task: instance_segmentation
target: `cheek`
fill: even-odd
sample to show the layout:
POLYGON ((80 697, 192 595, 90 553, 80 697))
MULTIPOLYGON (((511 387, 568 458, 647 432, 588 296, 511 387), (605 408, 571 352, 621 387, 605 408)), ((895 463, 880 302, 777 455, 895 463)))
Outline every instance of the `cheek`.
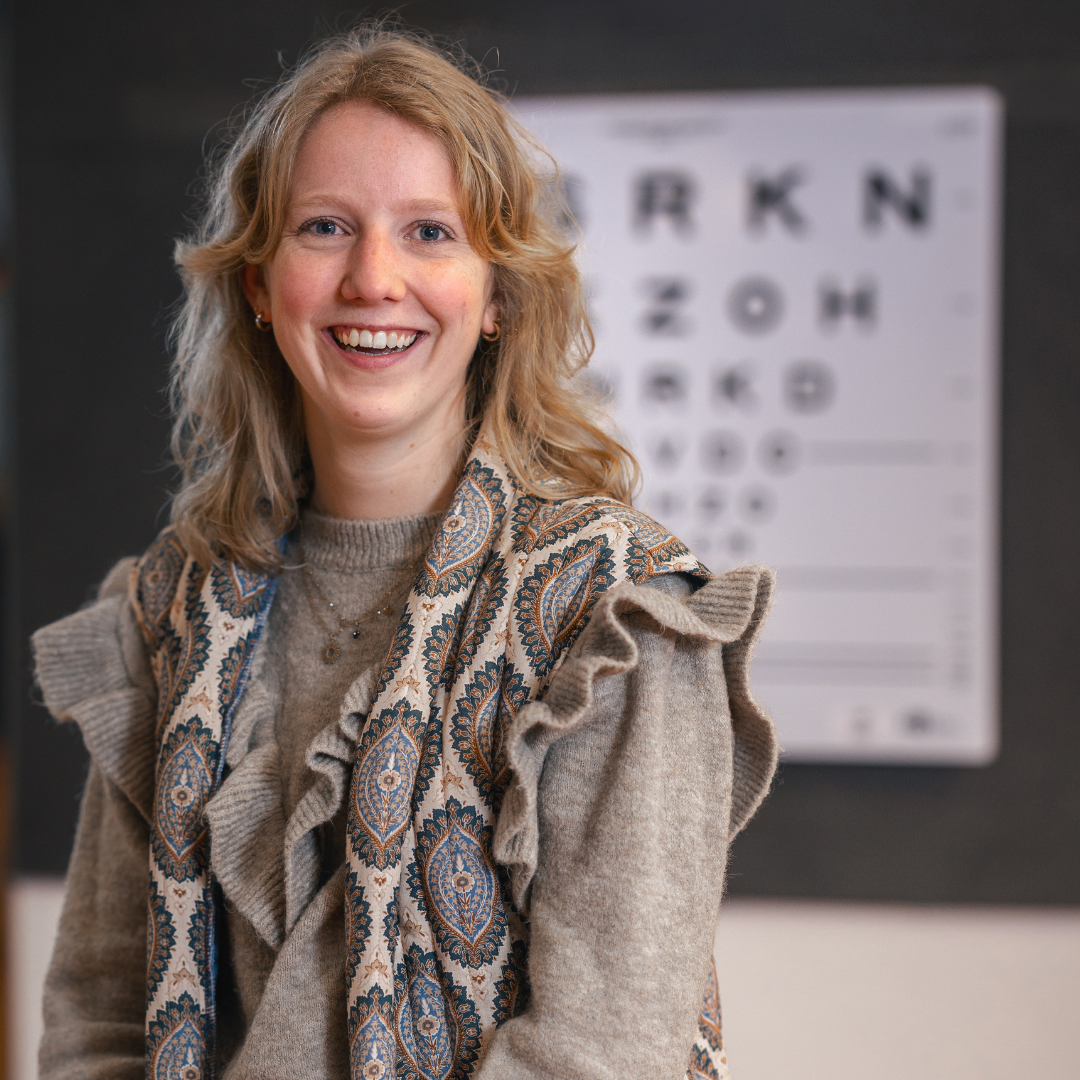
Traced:
POLYGON ((470 332, 481 323, 487 290, 487 267, 481 263, 475 266, 467 264, 440 268, 429 276, 427 284, 428 308, 448 330, 457 325, 470 332))
POLYGON ((275 320, 301 321, 311 316, 321 305, 325 304, 327 288, 333 289, 333 276, 327 274, 327 268, 320 264, 320 260, 309 260, 293 257, 281 260, 280 264, 275 261, 270 278, 275 320))

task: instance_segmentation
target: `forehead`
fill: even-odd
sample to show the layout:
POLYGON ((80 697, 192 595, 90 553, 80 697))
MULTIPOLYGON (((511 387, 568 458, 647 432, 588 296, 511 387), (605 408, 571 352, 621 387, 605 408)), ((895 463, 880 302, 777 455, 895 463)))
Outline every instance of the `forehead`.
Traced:
POLYGON ((397 203, 412 201, 434 201, 458 207, 457 183, 450 160, 443 145, 434 135, 384 108, 365 102, 349 102, 335 105, 320 116, 304 136, 298 148, 291 179, 291 201, 303 201, 320 194, 397 203))

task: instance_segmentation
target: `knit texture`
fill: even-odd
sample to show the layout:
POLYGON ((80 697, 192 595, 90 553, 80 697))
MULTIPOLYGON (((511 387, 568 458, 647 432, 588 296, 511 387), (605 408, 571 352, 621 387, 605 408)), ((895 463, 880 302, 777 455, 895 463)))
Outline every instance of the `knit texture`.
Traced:
MULTIPOLYGON (((689 588, 679 576, 657 578, 654 588, 622 586, 605 598, 539 704, 523 709, 511 736, 514 778, 496 840, 532 924, 532 1007, 496 1031, 476 1076, 484 1080, 538 1080, 542 1077, 683 1077, 708 965, 729 837, 761 802, 776 758, 771 726, 749 694, 745 666, 768 601, 772 576, 756 568, 727 575, 683 602, 689 588)), ((387 618, 385 638, 371 622, 360 642, 345 641, 338 665, 328 669, 318 657, 324 640, 296 570, 282 579, 256 670, 234 721, 227 782, 210 804, 213 869, 225 892, 228 932, 219 1052, 229 1080, 263 1077, 340 1077, 347 1070, 340 820, 357 734, 395 618, 387 618)), ((35 635, 38 677, 52 715, 79 722, 94 762, 82 814, 56 954, 49 975, 41 1077, 141 1077, 142 986, 145 961, 145 875, 154 696, 132 617, 116 584, 125 571, 117 569, 97 605, 35 635)), ((307 553, 325 591, 350 615, 374 603, 430 538, 432 518, 393 523, 320 522, 306 519, 307 553)))

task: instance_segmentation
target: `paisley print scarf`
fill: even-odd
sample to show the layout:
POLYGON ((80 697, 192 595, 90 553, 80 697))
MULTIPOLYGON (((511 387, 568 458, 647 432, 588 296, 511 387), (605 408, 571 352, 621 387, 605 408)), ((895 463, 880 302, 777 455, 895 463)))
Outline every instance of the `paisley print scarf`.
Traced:
MULTIPOLYGON (((674 571, 710 577, 684 545, 638 511, 604 498, 545 500, 522 490, 482 431, 435 538, 419 568, 362 728, 348 801, 345 915, 351 1080, 454 1080, 471 1074, 493 1029, 526 1007, 528 930, 492 853, 494 828, 509 777, 503 738, 516 712, 542 694, 603 593, 616 584, 674 571)), ((272 599, 276 581, 227 564, 199 567, 167 530, 140 561, 133 576, 133 602, 150 642, 159 692, 156 785, 151 833, 146 1049, 149 1080, 205 1080, 212 1075, 215 1014, 216 936, 205 805, 220 783, 229 730, 272 599)), ((719 1053, 719 1014, 712 1018, 707 1001, 692 1059, 692 1076, 717 1075, 710 1050, 719 1053)))

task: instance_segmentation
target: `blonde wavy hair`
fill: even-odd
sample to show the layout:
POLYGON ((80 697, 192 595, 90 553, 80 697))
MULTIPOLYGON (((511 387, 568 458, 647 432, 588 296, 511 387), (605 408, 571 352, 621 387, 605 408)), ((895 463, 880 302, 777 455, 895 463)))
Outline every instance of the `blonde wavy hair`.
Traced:
POLYGON ((485 84, 479 66, 420 35, 383 22, 370 22, 317 44, 249 109, 238 129, 211 161, 202 216, 194 235, 177 242, 175 257, 185 286, 185 297, 174 324, 170 400, 175 418, 171 446, 182 477, 171 507, 172 524, 186 549, 205 565, 220 558, 270 572, 281 567, 277 539, 292 526, 310 479, 299 392, 272 335, 258 332, 239 280, 246 264, 262 264, 273 256, 282 235, 291 171, 301 139, 320 115, 339 102, 365 101, 390 110, 435 136, 445 148, 457 177, 463 214, 472 247, 492 266, 502 332, 497 344, 479 343, 468 370, 467 438, 485 417, 496 446, 523 487, 545 497, 603 495, 629 503, 639 473, 628 451, 604 430, 586 381, 575 377, 591 355, 593 342, 572 245, 565 236, 556 174, 538 145, 509 114, 503 96, 485 84))

